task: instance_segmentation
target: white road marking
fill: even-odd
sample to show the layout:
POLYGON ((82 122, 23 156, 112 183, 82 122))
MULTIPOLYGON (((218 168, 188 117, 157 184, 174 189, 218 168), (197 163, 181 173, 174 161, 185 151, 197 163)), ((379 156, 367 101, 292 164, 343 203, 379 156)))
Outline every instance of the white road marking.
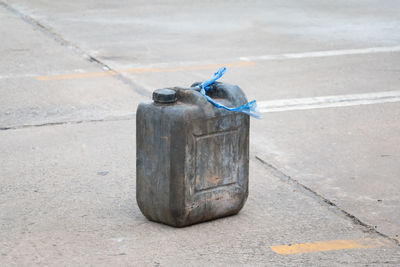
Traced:
MULTIPOLYGON (((341 107, 350 106, 396 102, 400 102, 400 90, 398 91, 391 91, 370 93, 328 96, 324 96, 305 98, 288 99, 264 101, 257 101, 258 106, 260 113, 278 112, 296 110, 305 110, 323 108, 341 107)), ((3 130, 16 129, 34 126, 56 125, 56 124, 89 122, 104 121, 126 120, 135 119, 136 115, 135 111, 130 113, 120 114, 114 116, 93 118, 86 120, 77 120, 53 122, 45 122, 41 124, 31 125, 12 126, 6 127, 0 127, 0 131, 3 130)))
POLYGON ((285 99, 279 100, 261 101, 257 101, 258 108, 261 113, 277 112, 295 110, 303 110, 323 108, 341 107, 350 106, 373 104, 385 103, 394 102, 400 102, 400 90, 398 91, 391 91, 370 93, 356 94, 342 95, 324 96, 305 98, 285 99))
POLYGON ((317 51, 311 52, 295 53, 291 53, 272 55, 265 55, 255 56, 241 57, 238 59, 245 61, 260 61, 269 60, 292 59, 306 58, 323 57, 335 56, 346 55, 369 54, 375 53, 396 52, 400 52, 400 46, 391 46, 389 47, 373 47, 369 48, 351 49, 337 50, 317 51))
MULTIPOLYGON (((156 68, 154 67, 166 68, 171 67, 182 68, 189 65, 194 70, 196 69, 196 65, 213 64, 225 65, 221 62, 236 61, 261 61, 272 60, 295 59, 308 58, 323 57, 347 55, 382 53, 393 52, 400 52, 400 44, 399 46, 379 47, 375 47, 355 49, 333 50, 306 52, 265 55, 255 56, 241 57, 234 59, 224 59, 219 61, 222 63, 215 63, 215 61, 203 61, 171 62, 163 62, 148 64, 138 64, 125 66, 124 69, 129 68, 156 68)), ((43 76, 43 74, 31 74, 0 74, 0 79, 6 79, 19 78, 43 76)), ((80 73, 85 73, 85 70, 79 69, 69 71, 65 71, 58 73, 47 73, 46 76, 52 76, 80 73)))

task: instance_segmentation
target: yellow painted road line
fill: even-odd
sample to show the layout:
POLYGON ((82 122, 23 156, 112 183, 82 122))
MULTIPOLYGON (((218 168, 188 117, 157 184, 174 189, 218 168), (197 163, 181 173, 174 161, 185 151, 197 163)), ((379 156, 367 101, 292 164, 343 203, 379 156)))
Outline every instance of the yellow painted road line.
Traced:
POLYGON ((102 72, 96 72, 80 73, 61 75, 40 76, 35 76, 36 80, 41 81, 58 80, 75 79, 86 78, 99 77, 106 76, 115 75, 119 74, 115 71, 106 71, 102 72))
POLYGON ((365 238, 366 239, 348 240, 337 240, 323 241, 308 243, 301 243, 297 244, 285 245, 270 246, 271 250, 278 254, 285 255, 316 252, 326 251, 341 250, 351 249, 370 248, 380 247, 385 246, 385 242, 381 239, 377 239, 365 238))
POLYGON ((123 73, 139 74, 144 73, 150 73, 173 72, 189 71, 198 70, 217 69, 223 66, 228 67, 243 67, 252 66, 256 64, 251 61, 235 61, 237 62, 222 63, 199 65, 182 66, 174 67, 163 67, 155 68, 157 67, 141 68, 132 68, 115 71, 94 72, 80 73, 61 75, 38 76, 34 77, 39 81, 62 80, 77 79, 98 77, 109 76, 115 75, 123 73))

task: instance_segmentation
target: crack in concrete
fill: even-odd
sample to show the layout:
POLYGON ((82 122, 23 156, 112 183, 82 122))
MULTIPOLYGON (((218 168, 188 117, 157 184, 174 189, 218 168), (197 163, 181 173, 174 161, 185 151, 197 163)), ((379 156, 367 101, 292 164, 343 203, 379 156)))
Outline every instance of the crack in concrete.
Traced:
POLYGON ((294 187, 301 192, 311 197, 334 211, 338 214, 344 215, 344 217, 351 220, 354 224, 359 225, 365 228, 364 232, 374 233, 391 241, 400 247, 400 241, 385 234, 377 230, 372 226, 362 221, 354 215, 348 212, 334 203, 328 199, 319 194, 310 188, 302 184, 288 175, 287 175, 274 166, 257 156, 254 157, 261 162, 266 169, 272 174, 278 178, 282 181, 294 187))
POLYGON ((105 63, 98 59, 92 56, 86 52, 78 46, 62 37, 62 36, 33 18, 21 12, 7 3, 0 0, 0 6, 2 6, 7 10, 12 13, 44 34, 54 40, 61 45, 69 48, 73 50, 80 55, 85 59, 99 66, 106 71, 111 71, 117 74, 112 76, 126 84, 130 87, 137 93, 143 96, 149 96, 150 92, 146 89, 142 88, 127 78, 121 73, 115 70, 105 63))

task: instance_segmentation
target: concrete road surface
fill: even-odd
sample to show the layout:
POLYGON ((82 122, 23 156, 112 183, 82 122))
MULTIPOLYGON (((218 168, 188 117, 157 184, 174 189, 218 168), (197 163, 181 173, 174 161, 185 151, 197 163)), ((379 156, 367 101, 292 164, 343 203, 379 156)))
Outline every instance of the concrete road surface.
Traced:
POLYGON ((0 266, 83 266, 202 266, 206 265, 295 266, 399 266, 400 262, 400 19, 399 1, 148 1, 92 1, 0 0, 0 266), (222 65, 228 69, 221 81, 240 85, 250 100, 257 99, 263 120, 251 119, 250 196, 239 215, 179 229, 149 222, 140 213, 135 200, 135 111, 139 102, 150 99, 153 89, 174 86, 185 86, 206 79, 222 65))

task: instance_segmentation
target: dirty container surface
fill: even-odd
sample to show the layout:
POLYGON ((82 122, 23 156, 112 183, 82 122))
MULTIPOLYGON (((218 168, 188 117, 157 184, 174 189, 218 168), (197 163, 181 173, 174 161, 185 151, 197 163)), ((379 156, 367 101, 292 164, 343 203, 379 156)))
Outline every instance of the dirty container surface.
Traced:
MULTIPOLYGON (((136 195, 138 205, 142 213, 150 220, 178 227, 184 226, 238 213, 243 206, 248 196, 249 148, 249 115, 217 108, 211 104, 193 87, 188 89, 175 87, 168 89, 158 89, 153 94, 153 101, 141 103, 138 107, 136 125, 137 158, 136 195)), ((207 92, 210 97, 227 106, 236 106, 246 104, 247 100, 241 89, 237 86, 215 82, 207 92)))

